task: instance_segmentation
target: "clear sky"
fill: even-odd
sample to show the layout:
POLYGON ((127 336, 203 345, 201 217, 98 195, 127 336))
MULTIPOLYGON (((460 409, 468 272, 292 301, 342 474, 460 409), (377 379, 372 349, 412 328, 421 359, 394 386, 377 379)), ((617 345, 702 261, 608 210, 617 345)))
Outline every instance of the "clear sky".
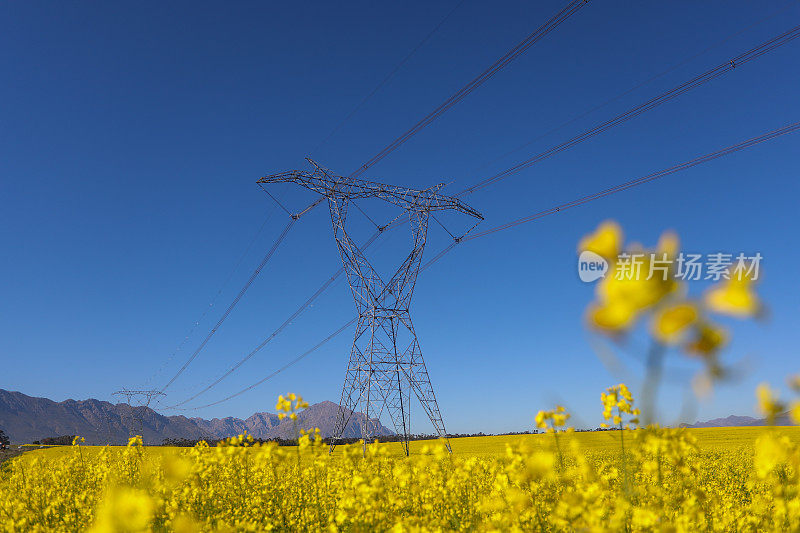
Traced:
MULTIPOLYGON (((457 2, 373 2, 101 3, 5 2, 0 8, 0 229, 2 296, 0 307, 0 387, 57 400, 109 397, 117 388, 161 387, 208 332, 288 220, 255 183, 261 175, 303 166, 306 155, 341 174, 350 173, 557 12, 565 2, 482 2, 466 0, 380 91, 325 142, 336 125, 456 6, 457 2)), ((530 428, 535 411, 563 401, 583 426, 601 422, 600 390, 623 379, 637 392, 643 367, 634 352, 618 352, 626 371, 613 373, 598 359, 595 338, 583 327, 583 313, 594 291, 576 277, 577 241, 606 218, 618 219, 630 239, 653 245, 664 228, 677 230, 687 251, 763 254, 761 292, 771 312, 764 322, 728 322, 733 336, 724 360, 738 365, 740 381, 719 387, 691 418, 753 414, 753 387, 763 380, 782 386, 787 375, 798 370, 798 263, 800 132, 591 204, 459 246, 420 276, 411 311, 449 432, 495 432, 530 428)), ((656 95, 800 23, 800 3, 794 2, 592 2, 434 123, 366 173, 378 181, 419 188, 450 181, 453 193, 656 95), (679 68, 551 134, 540 136, 675 65, 679 68)), ((795 41, 629 122, 467 198, 492 226, 654 171, 800 120, 800 40, 795 41)), ((301 219, 214 339, 170 389, 168 401, 184 399, 233 364, 268 335, 340 266, 326 210, 320 207, 301 219)), ((191 416, 247 416, 256 411, 273 411, 276 395, 295 390, 312 402, 338 399, 351 339, 349 330, 275 379, 229 402, 187 414, 191 416)), ((355 314, 346 284, 338 283, 240 371, 190 405, 201 405, 243 388, 301 354, 355 314)), ((664 422, 675 421, 697 363, 674 353, 660 401, 664 422)), ((408 244, 406 231, 395 231, 375 248, 380 257, 402 254, 408 244)), ((292 211, 304 207, 309 196, 283 186, 274 190, 292 211)), ((427 258, 448 244, 448 234, 432 225, 427 258)), ((371 223, 353 214, 353 231, 367 236, 371 223)), ((466 229, 467 221, 453 215, 442 221, 453 231, 466 229)), ((389 214, 368 201, 363 208, 378 220, 389 214)), ((414 429, 429 430, 416 408, 414 429)), ((706 285, 695 282, 689 291, 699 295, 706 285)))

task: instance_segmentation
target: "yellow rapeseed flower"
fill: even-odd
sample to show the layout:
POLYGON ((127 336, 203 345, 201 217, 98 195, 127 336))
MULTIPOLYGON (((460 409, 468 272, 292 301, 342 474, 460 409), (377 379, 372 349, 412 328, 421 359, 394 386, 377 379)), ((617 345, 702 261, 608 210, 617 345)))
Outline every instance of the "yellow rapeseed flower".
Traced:
POLYGON ((104 503, 98 512, 97 521, 92 529, 92 533, 105 533, 142 532, 150 530, 150 525, 154 511, 154 503, 145 491, 126 487, 120 487, 115 489, 104 498, 104 503))
POLYGON ((756 388, 756 393, 758 401, 758 410, 766 417, 767 421, 770 425, 774 424, 776 417, 786 410, 786 405, 778 400, 771 388, 766 383, 762 383, 756 388))
POLYGON ((688 352, 698 354, 702 356, 710 356, 716 353, 724 346, 727 341, 727 335, 724 329, 720 326, 705 322, 696 327, 694 333, 694 337, 684 347, 688 352))
POLYGON ((699 317, 697 307, 690 303, 679 303, 664 308, 658 311, 654 317, 652 327, 653 335, 661 342, 667 344, 674 344, 680 341, 685 334, 688 328, 694 324, 699 317))
POLYGON ((587 315, 587 319, 589 323, 593 328, 610 333, 619 333, 628 330, 634 323, 637 317, 637 309, 627 301, 617 300, 600 304, 593 304, 588 308, 587 315))
POLYGON ((595 232, 584 237, 580 242, 578 246, 578 252, 591 251, 612 262, 615 261, 621 249, 623 237, 622 229, 619 224, 614 221, 605 221, 599 225, 595 232))
POLYGON ((706 292, 704 300, 709 309, 718 313, 736 317, 745 318, 752 317, 758 314, 761 308, 761 303, 753 288, 753 282, 745 277, 738 279, 735 275, 731 275, 729 280, 722 280, 713 286, 706 292))

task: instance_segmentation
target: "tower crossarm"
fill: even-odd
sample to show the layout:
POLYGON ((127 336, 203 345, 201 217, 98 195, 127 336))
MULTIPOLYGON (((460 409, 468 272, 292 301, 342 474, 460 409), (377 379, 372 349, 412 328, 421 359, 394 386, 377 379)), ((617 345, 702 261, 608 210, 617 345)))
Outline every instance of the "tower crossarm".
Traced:
POLYGON ((256 183, 264 184, 290 182, 299 185, 328 198, 379 198, 409 211, 426 212, 452 209, 476 218, 483 220, 483 216, 476 210, 455 198, 437 193, 443 183, 427 189, 420 190, 390 185, 353 178, 336 176, 316 165, 315 171, 294 170, 282 172, 263 177, 256 183))

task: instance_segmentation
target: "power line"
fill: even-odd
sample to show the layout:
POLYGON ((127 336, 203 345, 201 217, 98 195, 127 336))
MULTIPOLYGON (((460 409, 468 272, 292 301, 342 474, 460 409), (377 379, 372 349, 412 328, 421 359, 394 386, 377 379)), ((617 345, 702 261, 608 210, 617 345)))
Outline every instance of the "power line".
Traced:
POLYGON ((506 223, 469 236, 463 239, 463 242, 469 241, 489 235, 507 229, 576 207, 583 205, 590 202, 631 188, 721 157, 798 130, 800 126, 800 122, 794 123, 739 143, 653 173, 614 186, 592 194, 556 206, 506 223))
MULTIPOLYGON (((259 352, 305 311, 323 292, 329 288, 344 271, 342 266, 326 281, 275 330, 250 352, 232 366, 221 376, 201 390, 189 398, 173 405, 164 408, 167 409, 172 409, 188 403, 212 389, 228 377, 259 352)), ((377 232, 361 247, 362 251, 372 245, 381 233, 377 232)))
MULTIPOLYGON (((212 389, 236 371, 240 367, 258 353, 306 310, 310 307, 317 298, 333 285, 336 280, 344 273, 344 268, 341 267, 326 281, 302 304, 275 330, 249 353, 229 368, 225 373, 198 392, 189 398, 173 405, 164 407, 163 409, 174 409, 193 400, 212 389)), ((365 250, 373 245, 382 232, 377 232, 360 247, 361 251, 365 250)), ((396 227, 390 223, 385 227, 396 227)))
POLYGON ((383 80, 354 107, 330 132, 318 145, 311 150, 312 155, 336 134, 335 133, 367 103, 381 88, 387 84, 390 80, 415 54, 441 27, 464 2, 466 0, 460 0, 452 10, 448 12, 445 16, 386 76, 383 80))
POLYGON ((199 354, 228 316, 236 306, 252 284, 262 269, 274 254, 278 247, 282 243, 289 231, 299 218, 292 217, 281 233, 245 284, 223 314, 198 347, 191 355, 178 371, 167 383, 160 391, 163 392, 180 376, 199 354))
MULTIPOLYGON (((653 173, 628 181, 589 195, 582 196, 578 198, 509 222, 465 238, 460 243, 483 237, 555 214, 629 189, 716 159, 762 143, 793 132, 800 130, 800 122, 796 122, 747 140, 653 173)), ((182 410, 197 410, 217 405, 241 395, 255 388, 284 371, 309 355, 337 336, 354 323, 355 317, 335 331, 316 345, 277 370, 253 384, 220 400, 199 407, 187 408, 182 410)), ((454 248, 459 241, 455 241, 422 266, 420 270, 426 270, 454 248)))
POLYGON ((589 0, 573 0, 557 14, 528 36, 516 46, 423 118, 417 123, 370 159, 349 176, 351 178, 359 176, 369 168, 398 148, 454 105, 460 101, 523 53, 534 44, 557 27, 586 4, 589 0))
MULTIPOLYGON (((684 93, 718 77, 727 72, 778 47, 791 41, 800 36, 800 26, 796 26, 740 54, 729 61, 711 69, 655 97, 564 142, 534 156, 457 193, 456 197, 472 193, 519 172, 551 156, 566 150, 607 130, 671 100, 684 93)), ((183 405, 214 387, 226 378, 265 346, 320 296, 336 278, 342 274, 344 269, 340 269, 327 281, 274 332, 254 350, 238 362, 221 377, 192 397, 171 407, 183 405)), ((371 219, 378 229, 368 240, 361 249, 366 249, 384 232, 399 225, 398 217, 384 226, 379 226, 371 219)), ((474 236, 468 236, 474 226, 467 233, 457 238, 443 251, 426 263, 425 267, 435 262, 462 240, 471 240, 474 236)), ((317 200, 312 206, 317 204, 322 200, 317 200)))
POLYGON ((643 81, 605 101, 558 125, 517 147, 481 165, 478 170, 485 168, 498 161, 528 146, 605 107, 644 86, 676 70, 682 66, 718 47, 734 38, 759 25, 776 17, 796 5, 796 0, 791 0, 784 7, 727 36, 702 50, 691 55, 643 81))
POLYGON ((262 223, 258 230, 221 286, 201 315, 193 324, 188 333, 167 359, 155 373, 145 380, 146 384, 151 382, 161 374, 183 348, 189 339, 208 313, 213 307, 224 289, 228 284, 237 270, 238 270, 245 258, 262 233, 268 222, 274 214, 274 210, 270 210, 267 216, 262 223))
POLYGON ((267 376, 247 387, 220 400, 198 407, 179 409, 182 410, 198 410, 220 404, 243 394, 255 388, 289 368, 315 351, 347 329, 356 322, 356 318, 353 318, 313 347, 267 376))
POLYGON ((697 76, 653 98, 566 141, 481 181, 459 193, 455 196, 470 194, 478 190, 529 167, 553 155, 569 148, 633 118, 699 86, 704 84, 746 63, 795 39, 800 36, 800 25, 795 27, 749 50, 718 66, 708 70, 697 76))

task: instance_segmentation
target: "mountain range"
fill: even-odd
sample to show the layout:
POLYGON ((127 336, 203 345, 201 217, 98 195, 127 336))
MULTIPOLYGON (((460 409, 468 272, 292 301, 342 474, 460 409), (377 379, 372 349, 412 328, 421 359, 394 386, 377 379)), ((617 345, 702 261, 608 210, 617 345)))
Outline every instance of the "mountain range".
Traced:
MULTIPOLYGON (((46 438, 67 435, 79 435, 85 438, 87 444, 124 444, 132 434, 142 434, 146 444, 161 444, 164 439, 202 439, 215 440, 238 435, 246 431, 256 438, 295 438, 295 425, 290 419, 279 420, 278 414, 259 412, 245 419, 231 417, 210 419, 189 418, 182 415, 165 416, 148 407, 130 405, 123 403, 114 404, 96 399, 55 401, 0 389, 0 427, 10 438, 13 443, 28 443, 46 438)), ((319 427, 323 438, 332 435, 339 406, 329 400, 311 405, 298 415, 297 426, 305 430, 319 427)), ((363 413, 355 413, 351 417, 342 437, 360 437, 360 424, 364 417, 363 413)), ((378 423, 377 435, 393 435, 392 431, 378 423)))
MULTIPOLYGON (((763 426, 767 424, 764 419, 747 416, 730 415, 729 417, 712 419, 707 421, 697 422, 693 424, 684 424, 683 427, 696 428, 727 427, 758 426, 763 426)), ((783 413, 776 417, 774 425, 781 426, 788 426, 793 425, 792 421, 788 413, 783 413)))

